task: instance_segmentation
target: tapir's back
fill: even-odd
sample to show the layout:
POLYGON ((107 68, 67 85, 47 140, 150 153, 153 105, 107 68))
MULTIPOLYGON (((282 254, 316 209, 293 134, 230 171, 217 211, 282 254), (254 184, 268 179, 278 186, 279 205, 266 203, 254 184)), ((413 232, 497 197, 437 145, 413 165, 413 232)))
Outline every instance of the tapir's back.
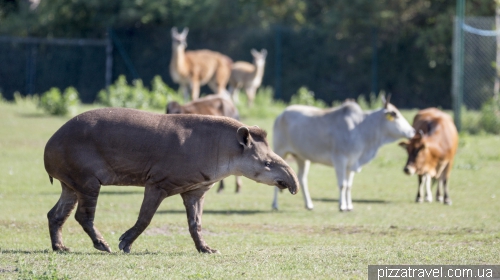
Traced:
POLYGON ((118 108, 105 108, 86 112, 71 119, 58 130, 49 140, 45 148, 44 160, 46 170, 50 176, 65 181, 78 180, 77 176, 97 176, 102 185, 144 185, 145 181, 153 174, 167 176, 163 171, 155 169, 162 168, 173 174, 178 174, 187 170, 196 170, 197 166, 207 165, 203 159, 209 157, 215 157, 216 149, 206 148, 215 146, 219 138, 227 132, 234 133, 241 124, 231 118, 191 115, 168 115, 151 113, 132 109, 118 108))

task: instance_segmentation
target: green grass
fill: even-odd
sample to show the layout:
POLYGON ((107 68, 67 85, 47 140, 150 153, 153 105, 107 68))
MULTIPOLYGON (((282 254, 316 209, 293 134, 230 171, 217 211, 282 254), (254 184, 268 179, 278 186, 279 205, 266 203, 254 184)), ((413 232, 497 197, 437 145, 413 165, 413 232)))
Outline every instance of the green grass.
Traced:
MULTIPOLYGON (((73 250, 69 253, 55 253, 51 251, 46 214, 59 198, 60 189, 58 181, 51 185, 43 166, 43 149, 47 139, 70 117, 52 117, 43 114, 30 104, 16 105, 0 103, 0 278, 13 279, 149 279, 153 278, 182 279, 348 279, 366 279, 368 264, 499 264, 500 260, 499 188, 500 138, 496 136, 462 136, 450 182, 452 207, 436 203, 414 204, 418 179, 403 174, 402 169, 406 159, 405 152, 394 143, 383 147, 376 158, 355 176, 353 189, 354 211, 349 213, 339 213, 337 203, 338 193, 333 169, 313 163, 309 177, 311 194, 316 209, 308 212, 304 207, 301 193, 295 196, 285 193, 280 194, 280 212, 271 211, 273 187, 255 183, 245 178, 242 193, 234 194, 234 178, 228 178, 225 192, 217 195, 215 188, 208 193, 205 201, 203 227, 206 243, 221 251, 221 255, 206 255, 197 253, 188 231, 184 208, 180 196, 167 198, 160 207, 150 226, 134 243, 131 255, 118 252, 118 237, 135 223, 142 200, 143 188, 106 186, 101 189, 95 223, 115 252, 111 254, 103 253, 94 249, 90 240, 73 217, 67 220, 63 232, 65 244, 73 250)), ((243 119, 246 124, 259 126, 268 130, 271 139, 272 118, 243 119)), ((415 111, 404 111, 406 117, 411 118, 415 111)))

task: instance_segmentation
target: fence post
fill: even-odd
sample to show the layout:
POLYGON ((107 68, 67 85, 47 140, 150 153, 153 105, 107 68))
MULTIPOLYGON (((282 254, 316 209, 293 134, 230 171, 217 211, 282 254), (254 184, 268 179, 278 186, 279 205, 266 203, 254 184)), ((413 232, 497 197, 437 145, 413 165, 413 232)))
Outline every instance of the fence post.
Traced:
POLYGON ((275 45, 275 95, 275 99, 282 98, 282 45, 282 41, 281 26, 277 25, 276 25, 274 29, 275 45))
POLYGON ((453 66, 452 89, 453 106, 454 116, 454 121, 458 131, 461 131, 461 109, 463 101, 464 79, 464 33, 463 28, 465 9, 465 0, 457 0, 457 4, 456 11, 457 15, 455 19, 454 37, 453 52, 453 66))
POLYGON ((27 47, 28 48, 27 55, 26 76, 26 95, 30 95, 35 93, 36 68, 36 64, 37 50, 38 44, 34 43, 32 44, 28 44, 27 47))
POLYGON ((105 75, 105 86, 106 90, 108 89, 112 82, 112 77, 113 57, 113 46, 111 38, 111 33, 112 31, 109 27, 108 30, 106 37, 106 61, 105 66, 106 64, 105 75))
POLYGON ((377 27, 372 27, 372 70, 372 81, 371 85, 372 89, 372 93, 376 96, 378 93, 378 41, 378 31, 377 27))

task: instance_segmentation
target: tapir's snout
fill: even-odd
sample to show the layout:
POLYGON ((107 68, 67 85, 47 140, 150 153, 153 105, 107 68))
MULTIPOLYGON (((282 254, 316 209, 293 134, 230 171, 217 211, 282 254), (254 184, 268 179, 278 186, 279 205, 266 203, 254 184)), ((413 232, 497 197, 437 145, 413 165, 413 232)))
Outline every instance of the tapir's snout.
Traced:
POLYGON ((282 162, 286 165, 283 168, 284 174, 281 178, 277 178, 275 181, 275 186, 276 186, 281 189, 288 189, 291 194, 294 195, 299 191, 299 186, 298 179, 295 173, 291 167, 289 167, 284 161, 282 162))

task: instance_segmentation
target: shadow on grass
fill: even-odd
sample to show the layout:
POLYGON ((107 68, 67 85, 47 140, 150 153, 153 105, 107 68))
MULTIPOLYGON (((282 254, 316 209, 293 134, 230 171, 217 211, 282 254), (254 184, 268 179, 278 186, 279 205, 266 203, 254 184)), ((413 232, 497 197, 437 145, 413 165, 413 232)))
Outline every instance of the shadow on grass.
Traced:
MULTIPOLYGON (((391 203, 390 201, 380 200, 375 200, 357 199, 353 199, 352 201, 353 203, 368 204, 387 204, 391 203)), ((338 202, 338 199, 332 198, 314 198, 311 200, 315 201, 322 202, 338 202)))
MULTIPOLYGON (((143 195, 144 193, 144 191, 100 191, 99 195, 143 195)), ((42 192, 39 194, 46 195, 61 195, 61 194, 60 190, 59 192, 42 192)))
POLYGON ((53 253, 63 255, 108 255, 113 256, 132 255, 136 255, 140 256, 147 255, 158 255, 181 256, 185 256, 192 254, 188 252, 156 251, 152 251, 136 252, 126 253, 119 251, 114 251, 110 253, 98 251, 92 252, 80 252, 76 251, 62 252, 55 252, 49 249, 41 250, 12 250, 6 249, 8 250, 0 250, 0 253, 5 254, 23 254, 27 255, 34 254, 48 254, 53 253))
MULTIPOLYGON (((250 210, 203 210, 203 215, 248 215, 263 214, 272 213, 272 211, 250 210)), ((186 214, 186 210, 161 210, 156 212, 156 214, 186 214)))

